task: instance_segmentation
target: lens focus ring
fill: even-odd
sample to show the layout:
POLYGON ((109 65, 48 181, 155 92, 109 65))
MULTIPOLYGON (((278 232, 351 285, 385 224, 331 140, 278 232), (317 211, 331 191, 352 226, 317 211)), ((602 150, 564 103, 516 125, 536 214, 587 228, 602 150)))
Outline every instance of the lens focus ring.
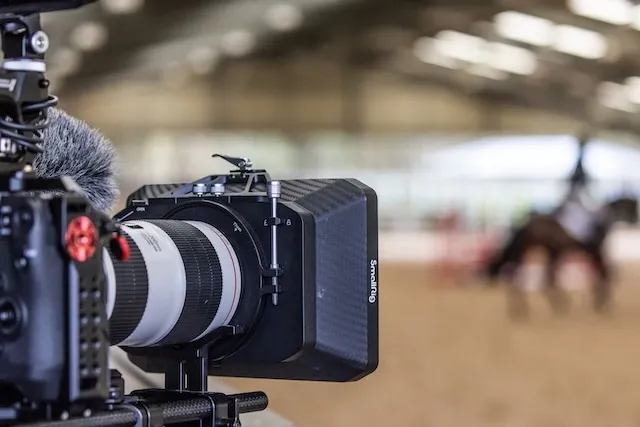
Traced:
POLYGON ((127 262, 113 264, 115 274, 118 278, 118 289, 115 293, 115 304, 113 313, 110 320, 110 334, 112 343, 120 343, 134 331, 145 312, 147 305, 149 286, 147 270, 144 259, 139 247, 131 237, 124 233, 123 235, 126 239, 130 248, 130 255, 127 262))
POLYGON ((150 223, 160 228, 172 239, 179 251, 183 262, 186 275, 186 293, 184 306, 179 319, 174 328, 156 345, 170 345, 190 342, 206 330, 213 320, 220 306, 223 286, 222 272, 219 259, 208 238, 199 230, 191 225, 184 222, 165 220, 146 220, 150 223))

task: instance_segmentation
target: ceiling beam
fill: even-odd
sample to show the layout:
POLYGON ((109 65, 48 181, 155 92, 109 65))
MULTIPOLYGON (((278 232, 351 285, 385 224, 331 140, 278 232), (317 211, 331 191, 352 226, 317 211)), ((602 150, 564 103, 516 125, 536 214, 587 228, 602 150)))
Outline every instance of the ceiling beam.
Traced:
POLYGON ((136 53, 147 46, 171 40, 174 36, 174 32, 181 26, 189 25, 189 21, 197 15, 200 8, 218 0, 180 0, 178 6, 176 0, 153 0, 153 4, 137 14, 129 16, 123 16, 105 15, 102 21, 109 29, 109 40, 106 46, 96 51, 85 54, 83 60, 83 66, 79 73, 71 77, 73 84, 65 87, 65 93, 72 94, 74 90, 82 90, 83 85, 90 84, 101 77, 126 68, 136 53))

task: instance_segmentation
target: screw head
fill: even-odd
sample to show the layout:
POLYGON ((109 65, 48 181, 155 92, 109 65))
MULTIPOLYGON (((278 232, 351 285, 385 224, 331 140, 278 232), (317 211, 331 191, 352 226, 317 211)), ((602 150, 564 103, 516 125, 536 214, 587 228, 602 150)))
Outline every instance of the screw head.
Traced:
POLYGON ((225 188, 224 184, 220 183, 215 183, 212 188, 212 193, 213 191, 214 195, 219 196, 223 195, 225 192, 225 188))
POLYGON ((193 185, 192 192, 197 195, 201 195, 206 193, 207 192, 207 188, 206 184, 202 183, 198 183, 193 185))
POLYGON ((38 54, 45 54, 48 50, 50 45, 50 41, 48 35, 43 31, 38 31, 32 35, 31 40, 31 46, 34 52, 38 54))
POLYGON ((18 303, 11 299, 5 298, 0 303, 0 335, 5 336, 11 336, 18 330, 21 324, 21 312, 18 303))

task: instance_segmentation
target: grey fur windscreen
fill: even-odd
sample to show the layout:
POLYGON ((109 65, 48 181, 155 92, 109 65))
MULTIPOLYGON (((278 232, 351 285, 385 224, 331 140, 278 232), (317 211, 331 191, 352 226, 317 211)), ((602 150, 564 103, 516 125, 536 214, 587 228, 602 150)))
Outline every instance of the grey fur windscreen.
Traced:
POLYGON ((56 178, 64 176, 69 176, 77 183, 93 207, 106 213, 112 209, 119 194, 117 187, 116 174, 117 174, 116 153, 110 141, 99 132, 84 122, 69 115, 64 111, 52 108, 48 110, 49 127, 44 131, 42 148, 43 152, 36 156, 33 167, 37 176, 44 178, 56 178))

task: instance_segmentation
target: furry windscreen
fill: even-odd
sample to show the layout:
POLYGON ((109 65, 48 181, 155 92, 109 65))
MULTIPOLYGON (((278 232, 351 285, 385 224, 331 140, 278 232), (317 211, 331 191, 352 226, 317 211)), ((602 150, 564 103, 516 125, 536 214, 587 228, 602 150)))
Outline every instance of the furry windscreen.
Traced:
POLYGON ((78 184, 91 204, 97 209, 104 212, 108 212, 113 208, 115 201, 119 194, 116 179, 116 153, 110 141, 97 131, 82 121, 72 117, 62 110, 52 108, 48 110, 49 127, 44 131, 42 148, 43 152, 36 157, 33 166, 36 175, 45 178, 57 178, 63 176, 69 176, 78 184))

